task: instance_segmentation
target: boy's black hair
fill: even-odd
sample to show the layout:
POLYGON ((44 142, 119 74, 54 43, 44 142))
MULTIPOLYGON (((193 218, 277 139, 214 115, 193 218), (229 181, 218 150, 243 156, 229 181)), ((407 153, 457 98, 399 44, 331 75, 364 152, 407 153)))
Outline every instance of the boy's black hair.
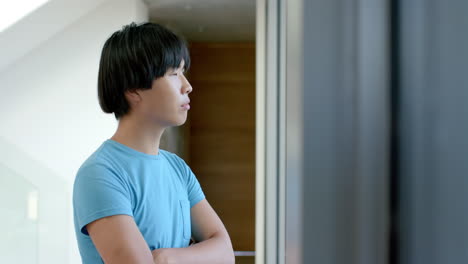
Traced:
POLYGON ((128 113, 130 107, 125 97, 125 92, 138 89, 151 89, 153 80, 163 76, 168 70, 178 68, 183 59, 185 62, 185 71, 190 67, 190 59, 186 41, 164 27, 154 23, 146 23, 138 25, 134 23, 125 26, 120 30, 112 34, 105 43, 102 50, 99 68, 98 81, 98 93, 99 103, 103 111, 107 113, 114 113, 116 120, 128 113))

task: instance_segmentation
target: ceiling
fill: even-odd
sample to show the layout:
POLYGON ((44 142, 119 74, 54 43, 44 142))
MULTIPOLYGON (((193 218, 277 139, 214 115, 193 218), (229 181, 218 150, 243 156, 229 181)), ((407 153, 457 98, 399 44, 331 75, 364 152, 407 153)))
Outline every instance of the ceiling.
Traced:
POLYGON ((160 23, 182 35, 191 42, 250 42, 255 41, 255 4, 256 0, 145 0, 149 7, 150 13, 150 21, 160 23))

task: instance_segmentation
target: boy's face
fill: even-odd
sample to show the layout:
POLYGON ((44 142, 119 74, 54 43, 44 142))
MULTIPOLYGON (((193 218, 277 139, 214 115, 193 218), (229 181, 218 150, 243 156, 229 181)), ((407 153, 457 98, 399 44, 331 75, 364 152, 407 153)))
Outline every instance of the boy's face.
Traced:
POLYGON ((178 126, 184 124, 187 118, 187 113, 190 108, 189 102, 190 102, 188 94, 192 91, 192 87, 184 75, 184 63, 183 59, 179 67, 180 68, 168 70, 165 75, 153 81, 151 89, 145 90, 140 90, 138 93, 141 99, 137 104, 133 106, 135 111, 139 113, 142 117, 151 122, 163 127, 178 126))

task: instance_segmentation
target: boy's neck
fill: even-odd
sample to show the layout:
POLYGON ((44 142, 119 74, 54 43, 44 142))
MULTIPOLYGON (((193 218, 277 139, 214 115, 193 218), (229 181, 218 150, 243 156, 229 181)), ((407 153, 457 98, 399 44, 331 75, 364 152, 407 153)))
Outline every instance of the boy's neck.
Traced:
POLYGON ((111 139, 127 146, 131 148, 140 152, 152 155, 159 155, 159 146, 161 137, 165 129, 164 127, 159 127, 151 126, 146 122, 142 122, 130 117, 122 117, 119 121, 117 130, 111 139))

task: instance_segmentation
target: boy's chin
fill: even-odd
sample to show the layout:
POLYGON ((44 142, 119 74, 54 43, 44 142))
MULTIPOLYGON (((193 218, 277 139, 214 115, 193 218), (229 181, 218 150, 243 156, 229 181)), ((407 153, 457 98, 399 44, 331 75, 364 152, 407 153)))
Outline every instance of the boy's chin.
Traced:
POLYGON ((177 120, 173 122, 172 121, 170 126, 173 127, 181 126, 185 124, 186 122, 186 118, 182 120, 177 120))

